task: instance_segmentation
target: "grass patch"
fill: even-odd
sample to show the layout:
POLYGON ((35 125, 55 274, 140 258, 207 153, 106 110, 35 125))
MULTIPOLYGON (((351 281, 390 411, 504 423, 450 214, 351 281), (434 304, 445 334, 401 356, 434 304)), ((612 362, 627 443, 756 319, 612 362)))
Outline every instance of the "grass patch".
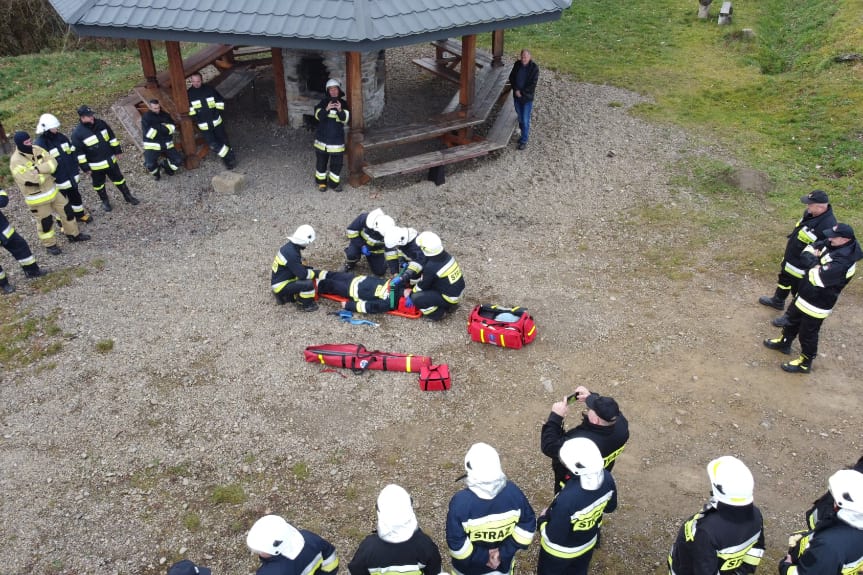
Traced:
POLYGON ((292 473, 294 476, 294 478, 300 481, 305 481, 310 476, 310 471, 308 465, 304 462, 299 462, 294 464, 291 468, 292 473))
POLYGON ((184 526, 188 531, 192 532, 196 532, 200 530, 201 526, 201 519, 199 515, 195 512, 189 511, 182 516, 182 522, 184 526))
POLYGON ((0 303, 0 364, 10 367, 26 367, 58 353, 62 350, 62 331, 57 322, 60 310, 56 309, 46 316, 40 316, 29 310, 18 311, 14 303, 14 298, 4 298, 0 303))
POLYGON ((226 504, 239 504, 244 502, 247 498, 242 486, 234 484, 223 486, 216 486, 213 490, 211 497, 212 503, 217 505, 226 504))
POLYGON ((114 341, 111 339, 102 339, 97 342, 95 346, 96 351, 100 353, 108 353, 114 349, 114 341))
POLYGON ((74 279, 88 275, 90 273, 85 267, 78 267, 74 268, 67 268, 54 271, 40 278, 32 283, 39 293, 46 294, 62 288, 71 285, 74 279))

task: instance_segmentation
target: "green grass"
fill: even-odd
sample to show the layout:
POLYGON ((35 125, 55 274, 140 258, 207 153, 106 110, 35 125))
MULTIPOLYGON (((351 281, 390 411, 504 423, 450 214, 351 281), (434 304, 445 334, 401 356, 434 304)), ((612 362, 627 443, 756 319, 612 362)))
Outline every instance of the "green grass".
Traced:
POLYGON ((235 484, 229 484, 231 485, 219 486, 214 487, 211 497, 212 503, 216 505, 225 504, 239 504, 246 501, 247 497, 241 485, 235 484))
POLYGON ((2 298, 0 302, 0 364, 10 368, 29 366, 58 353, 62 350, 63 342, 62 331, 57 323, 60 311, 56 309, 46 316, 41 316, 28 309, 18 310, 13 300, 20 296, 2 298))

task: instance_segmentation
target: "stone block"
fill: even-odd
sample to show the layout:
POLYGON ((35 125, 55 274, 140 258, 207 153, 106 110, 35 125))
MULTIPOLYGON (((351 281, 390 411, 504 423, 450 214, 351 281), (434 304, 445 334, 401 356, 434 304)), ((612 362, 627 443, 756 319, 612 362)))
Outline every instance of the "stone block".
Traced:
POLYGON ((236 172, 226 171, 212 177, 212 186, 215 192, 219 194, 235 194, 242 190, 245 184, 245 175, 236 172))

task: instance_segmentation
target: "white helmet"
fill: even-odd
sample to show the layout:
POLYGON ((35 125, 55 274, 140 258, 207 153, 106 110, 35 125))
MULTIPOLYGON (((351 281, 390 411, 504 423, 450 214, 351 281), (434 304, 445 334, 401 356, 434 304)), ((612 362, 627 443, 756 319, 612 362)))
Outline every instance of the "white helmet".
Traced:
POLYGON ((376 220, 373 229, 380 234, 383 235, 391 228, 395 227, 395 223, 393 218, 387 215, 383 214, 376 220))
POLYGON ((58 119, 53 115, 49 113, 41 114, 36 127, 36 134, 41 134, 51 129, 55 129, 60 127, 60 123, 58 119))
POLYGON ((443 250, 441 239, 437 234, 429 231, 426 231, 419 234, 416 239, 416 242, 426 256, 434 256, 440 254, 443 250))
POLYGON ((292 235, 288 237, 289 241, 301 247, 305 247, 312 243, 317 238, 314 229, 309 225, 305 224, 298 227, 292 235))
POLYGON ((863 513, 863 474, 852 469, 843 469, 833 474, 828 480, 829 490, 837 506, 842 510, 847 510, 858 513, 863 513))
POLYGON ((387 230, 384 236, 384 242, 387 249, 404 246, 412 240, 417 237, 417 229, 394 226, 387 230))
POLYGON ((327 81, 326 86, 325 86, 327 90, 331 87, 335 86, 340 88, 341 90, 341 85, 339 80, 334 78, 332 78, 327 81))
POLYGON ((732 456, 723 456, 710 462, 707 467, 707 472, 711 483, 713 495, 719 502, 734 506, 744 506, 753 503, 754 480, 751 472, 742 461, 732 456))
POLYGON ((506 477, 502 469, 498 452, 491 446, 485 443, 475 443, 466 454, 464 462, 468 487, 478 496, 483 499, 489 500, 494 498, 506 484, 506 477))
POLYGON ((560 448, 558 458, 574 476, 578 476, 582 487, 587 490, 596 490, 601 486, 604 476, 604 460, 598 447, 593 441, 585 437, 576 437, 566 441, 560 448))
POLYGON ((376 222, 379 217, 384 215, 384 212, 380 207, 369 212, 366 217, 365 226, 370 229, 374 230, 375 229, 376 222))
POLYGON ((304 538, 300 532, 283 518, 276 515, 267 515, 257 520, 247 534, 247 546, 255 553, 264 553, 270 555, 282 555, 290 559, 294 559, 298 556, 304 545, 304 538))
POLYGON ((397 485, 389 484, 380 492, 377 501, 377 511, 378 527, 377 531, 380 538, 388 542, 399 543, 406 541, 412 537, 418 526, 417 521, 412 505, 411 497, 406 490, 397 485))

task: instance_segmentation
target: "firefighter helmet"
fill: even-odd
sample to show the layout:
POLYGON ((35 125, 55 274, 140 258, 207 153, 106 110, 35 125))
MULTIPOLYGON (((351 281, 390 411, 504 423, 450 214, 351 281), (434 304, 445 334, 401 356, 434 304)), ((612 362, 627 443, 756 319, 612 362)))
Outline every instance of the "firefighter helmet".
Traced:
POLYGON ((369 212, 366 217, 365 224, 366 228, 373 230, 376 229, 375 226, 377 219, 385 213, 383 211, 380 207, 369 212))
POLYGON ((591 491, 598 489, 602 485, 604 478, 604 461, 599 449, 593 441, 584 437, 577 437, 567 440, 561 447, 558 456, 560 460, 573 475, 578 477, 582 488, 591 491))
POLYGON ((291 242, 301 247, 305 247, 312 243, 317 238, 314 229, 309 225, 305 224, 298 227, 294 233, 288 238, 291 242))
POLYGON ((49 113, 41 114, 36 127, 36 134, 41 134, 51 129, 58 129, 61 125, 57 117, 49 113))
POLYGON ((443 248, 440 237, 436 234, 430 231, 426 231, 419 234, 416 239, 416 242, 426 256, 434 256, 440 254, 443 250, 443 248))
POLYGON ((334 78, 332 78, 327 81, 326 86, 325 86, 327 90, 331 87, 335 86, 341 89, 341 85, 339 80, 334 78))
POLYGON ((378 535, 387 542, 396 543, 407 541, 416 531, 418 524, 412 505, 412 500, 406 489, 394 484, 389 484, 380 492, 377 501, 378 535))
POLYGON ((396 227, 398 226, 388 229, 384 236, 384 242, 387 249, 404 246, 412 240, 417 237, 417 232, 414 228, 396 227))
POLYGON ((391 228, 395 227, 395 223, 393 218, 387 215, 383 214, 378 217, 376 221, 373 229, 377 232, 383 236, 391 228))
POLYGON ((294 559, 298 556, 304 545, 304 538, 300 532, 283 518, 276 515, 267 515, 257 520, 247 534, 247 546, 254 552, 259 554, 264 553, 270 555, 282 555, 290 559, 294 559))
POLYGON ((744 506, 753 503, 754 480, 751 472, 742 461, 732 456, 723 456, 710 462, 707 467, 707 472, 711 483, 713 495, 719 502, 734 506, 744 506))
POLYGON ((863 513, 863 474, 852 469, 843 469, 833 474, 828 480, 829 490, 840 510, 845 509, 859 513, 863 513))

